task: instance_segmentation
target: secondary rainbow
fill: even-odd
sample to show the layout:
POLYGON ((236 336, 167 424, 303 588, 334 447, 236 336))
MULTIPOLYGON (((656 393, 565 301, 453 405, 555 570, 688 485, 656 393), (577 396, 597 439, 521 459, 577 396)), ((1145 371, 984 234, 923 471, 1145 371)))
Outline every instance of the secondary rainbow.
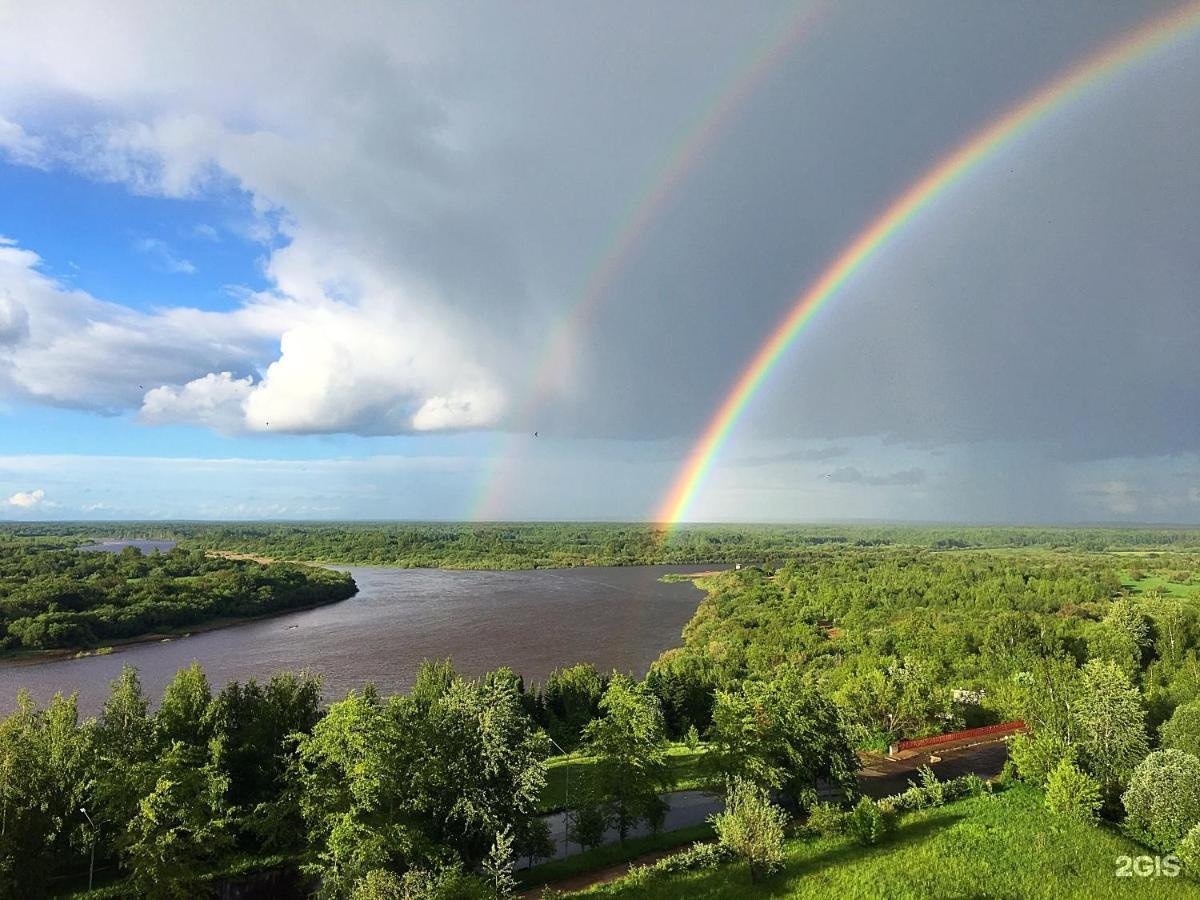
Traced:
POLYGON ((728 125, 735 113, 787 56, 810 29, 827 4, 810 2, 801 4, 770 32, 770 36, 735 69, 736 76, 707 104, 695 122, 673 146, 644 191, 636 195, 585 280, 581 294, 562 319, 526 379, 525 399, 514 417, 514 433, 507 438, 470 518, 476 521, 496 518, 503 508, 506 491, 511 482, 511 465, 535 426, 533 417, 551 394, 583 327, 587 324, 649 230, 703 154, 728 125))
POLYGON ((681 521, 723 445, 749 403, 789 347, 818 312, 861 267, 931 201, 957 183, 980 164, 1057 109, 1097 85, 1112 78, 1141 59, 1194 33, 1200 26, 1200 2, 1192 2, 1143 25, 1079 63, 998 118, 937 163, 875 218, 795 301, 788 314, 769 335, 726 396, 682 466, 658 510, 655 521, 671 526, 681 521))

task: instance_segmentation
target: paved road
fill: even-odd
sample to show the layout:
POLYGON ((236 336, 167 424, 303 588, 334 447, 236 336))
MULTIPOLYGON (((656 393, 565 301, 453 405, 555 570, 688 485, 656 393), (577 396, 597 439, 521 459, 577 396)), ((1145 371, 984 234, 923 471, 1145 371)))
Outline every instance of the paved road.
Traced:
POLYGON ((877 798, 896 794, 906 789, 917 776, 917 770, 928 764, 942 781, 972 773, 989 780, 999 775, 1008 756, 1008 745, 1004 739, 983 743, 939 748, 932 754, 928 752, 918 753, 901 760, 893 760, 879 756, 864 759, 864 766, 859 775, 860 789, 869 796, 877 798), (931 755, 937 755, 939 762, 931 762, 931 755))
MULTIPOLYGON (((678 830, 704 822, 709 815, 719 812, 723 809, 724 801, 720 795, 704 791, 691 790, 670 793, 666 795, 669 805, 662 831, 678 830)), ((556 847, 555 859, 580 853, 580 847, 573 842, 564 846, 565 816, 560 812, 545 817, 550 826, 551 838, 556 847)), ((604 843, 615 843, 619 839, 614 828, 606 832, 604 843)), ((631 832, 631 836, 636 837, 648 834, 650 829, 643 826, 631 832)))

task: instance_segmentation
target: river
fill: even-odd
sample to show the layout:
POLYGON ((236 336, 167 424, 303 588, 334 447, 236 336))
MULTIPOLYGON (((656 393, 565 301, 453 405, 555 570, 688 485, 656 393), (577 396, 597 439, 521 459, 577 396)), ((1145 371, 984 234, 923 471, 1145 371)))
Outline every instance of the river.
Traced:
POLYGON ((144 687, 155 702, 175 671, 198 659, 216 690, 231 680, 263 679, 278 671, 303 669, 323 675, 325 698, 333 699, 373 681, 384 695, 408 688, 422 660, 451 658, 460 672, 474 676, 505 665, 524 675, 527 683, 542 681, 553 669, 583 661, 641 676, 662 650, 680 644, 680 634, 703 595, 689 582, 662 583, 662 574, 704 571, 703 566, 649 566, 494 572, 345 566, 357 581, 359 594, 339 603, 162 642, 128 645, 107 656, 0 664, 0 705, 11 710, 19 687, 26 687, 37 701, 44 702, 56 692, 78 692, 81 711, 89 715, 99 711, 111 681, 127 663, 138 668, 144 687))

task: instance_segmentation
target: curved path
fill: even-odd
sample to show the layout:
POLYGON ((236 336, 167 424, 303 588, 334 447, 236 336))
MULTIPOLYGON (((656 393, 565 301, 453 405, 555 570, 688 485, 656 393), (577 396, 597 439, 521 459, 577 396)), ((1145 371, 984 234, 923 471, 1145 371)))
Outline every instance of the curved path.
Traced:
MULTIPOLYGON (((864 767, 859 774, 859 787, 865 795, 875 798, 889 796, 904 791, 917 776, 917 770, 928 764, 942 781, 972 773, 986 779, 993 779, 999 775, 1008 757, 1007 739, 1002 737, 958 746, 952 745, 937 748, 937 753, 914 753, 900 760, 875 755, 862 755, 864 767)), ((670 793, 667 797, 670 806, 662 831, 673 831, 699 824, 724 808, 723 798, 719 794, 693 790, 670 793)), ((539 897, 546 886, 565 891, 574 891, 616 880, 626 874, 631 866, 651 863, 678 850, 665 850, 646 854, 635 859, 527 890, 520 896, 530 898, 539 897)), ((554 858, 559 859, 581 852, 579 846, 565 842, 565 814, 561 812, 546 817, 556 849, 554 858)), ((606 834, 606 843, 614 843, 617 837, 614 830, 606 834)), ((649 833, 643 826, 630 835, 639 836, 649 833)))

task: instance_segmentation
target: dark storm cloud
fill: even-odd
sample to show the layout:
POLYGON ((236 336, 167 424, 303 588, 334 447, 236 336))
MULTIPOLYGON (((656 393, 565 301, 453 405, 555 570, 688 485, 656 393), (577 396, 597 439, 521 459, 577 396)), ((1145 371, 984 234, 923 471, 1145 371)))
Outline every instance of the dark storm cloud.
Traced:
POLYGON ((844 484, 860 484, 872 486, 909 486, 923 483, 926 479, 926 472, 920 468, 914 468, 883 474, 866 473, 852 466, 838 468, 825 475, 827 479, 835 483, 844 484))
MULTIPOLYGON (((1174 452, 1200 443, 1200 419, 1190 414, 1200 390, 1200 309, 1194 288, 1200 277, 1200 120, 1189 113, 1200 86, 1200 56, 1195 37, 1186 46, 1148 61, 1062 110, 936 202, 856 276, 793 346, 742 424, 765 437, 845 438, 874 435, 923 444, 1006 440, 1042 442, 1066 459, 1174 452)), ((559 410, 579 432, 635 436, 695 435, 796 295, 887 202, 937 158, 1009 105, 1161 6, 1108 4, 1073 17, 1041 4, 923 5, 842 9, 750 100, 663 217, 615 287, 582 354, 586 401, 559 410)))
POLYGON ((771 454, 739 457, 734 461, 735 465, 746 467, 762 466, 793 462, 815 462, 826 461, 843 457, 850 453, 850 447, 832 445, 824 447, 809 449, 800 449, 771 454))
MULTIPOLYGON (((217 12, 106 14, 95 28, 117 31, 121 40, 58 41, 53 21, 28 29, 14 19, 0 114, 54 148, 75 133, 55 134, 53 108, 66 99, 96 119, 92 144, 62 150, 59 158, 140 190, 187 196, 213 188, 205 178, 216 167, 287 224, 268 269, 284 294, 381 297, 348 325, 330 358, 362 360, 361 346, 386 335, 358 370, 343 364, 324 381, 353 397, 378 396, 353 414, 305 417, 302 430, 392 431, 386 411, 425 399, 442 411, 471 403, 444 401, 466 371, 468 400, 495 410, 521 408, 528 374, 667 170, 678 177, 581 330, 550 406, 534 411, 543 428, 561 438, 668 439, 685 448, 803 287, 896 195, 947 150, 1078 59, 1171 4, 1112 2, 1083 5, 929 1, 829 4, 808 33, 681 168, 668 163, 794 7, 781 3, 378 4, 349 17, 326 5, 301 6, 286 22, 248 14, 235 35, 217 12), (379 379, 378 372, 412 355, 422 366, 379 379), (104 48, 134 43, 116 66, 104 48)), ((855 277, 797 341, 750 409, 742 428, 758 436, 835 442, 876 435, 922 447, 1003 440, 1033 443, 1064 460, 1165 453, 1199 447, 1200 333, 1200 118, 1200 55, 1196 37, 1071 104, 930 206, 855 277)), ((181 362, 175 392, 219 372, 209 352, 163 350, 181 362)), ((255 347, 236 357, 238 372, 279 362, 255 347)), ((510 423, 499 413, 448 419, 454 428, 510 423)), ((305 334, 314 346, 331 333, 323 321, 305 334)))

